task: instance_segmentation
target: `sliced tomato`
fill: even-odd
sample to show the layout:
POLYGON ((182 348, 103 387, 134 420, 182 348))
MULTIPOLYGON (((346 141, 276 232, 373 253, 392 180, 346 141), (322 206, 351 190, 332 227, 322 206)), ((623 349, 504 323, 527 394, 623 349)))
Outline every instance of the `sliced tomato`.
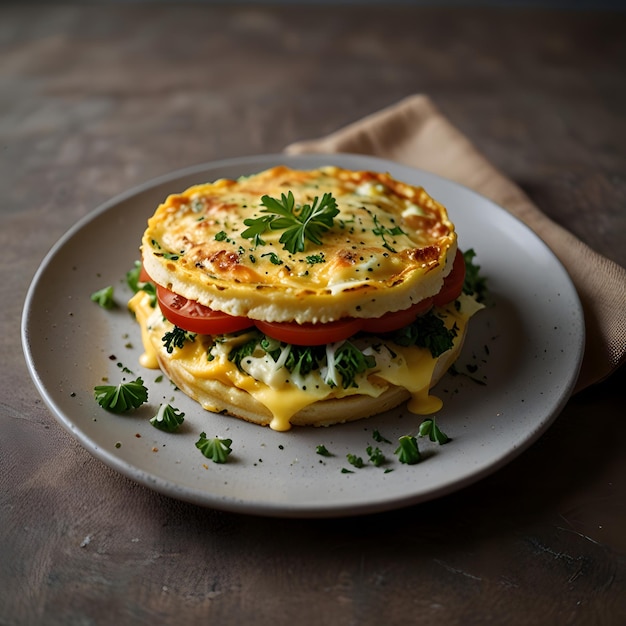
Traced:
POLYGON ((141 266, 139 276, 138 278, 139 282, 153 282, 152 280, 145 269, 145 268, 142 262, 141 266))
POLYGON ((361 330, 362 320, 350 318, 326 323, 308 323, 298 324, 294 322, 266 322, 255 320, 255 324, 258 329, 270 337, 288 343, 307 346, 322 345, 347 339, 361 330))
POLYGON ((195 301, 189 300, 157 284, 157 296, 161 312, 171 323, 187 331, 201 334, 214 335, 239 331, 253 326, 253 322, 247 318, 234 316, 218 311, 213 310, 195 301))
POLYGON ((433 304, 433 298, 427 298, 419 302, 406 309, 387 313, 380 317, 376 318, 363 319, 361 329, 364 331, 374 333, 387 333, 402 328, 415 321, 418 316, 423 314, 431 308, 433 304))
MULTIPOLYGON (((465 276, 465 264, 463 255, 458 249, 450 275, 445 278, 442 290, 435 296, 424 300, 404 310, 388 313, 380 317, 371 319, 347 318, 327 323, 267 322, 240 317, 213 310, 195 301, 189 300, 157 284, 157 296, 162 313, 170 322, 183 329, 200 334, 216 335, 234 332, 255 326, 268 336, 287 343, 310 346, 327 344, 347 339, 360 331, 375 333, 384 333, 391 332, 412 323, 415 319, 433 306, 442 306, 455 299, 461 294, 465 276)), ((152 281, 143 268, 139 279, 145 282, 152 281)))
POLYGON ((442 306, 456 299, 461 295, 465 278, 465 263, 463 255, 461 251, 457 249, 455 258, 451 272, 445 277, 442 289, 437 295, 433 297, 433 304, 436 306, 442 306))

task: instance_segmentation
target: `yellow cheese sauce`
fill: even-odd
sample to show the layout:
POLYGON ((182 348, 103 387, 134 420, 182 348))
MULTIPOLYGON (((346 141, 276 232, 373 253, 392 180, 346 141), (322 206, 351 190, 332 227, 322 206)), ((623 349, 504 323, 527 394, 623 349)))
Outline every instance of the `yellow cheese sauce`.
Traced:
POLYGON ((129 309, 133 312, 140 327, 144 352, 139 358, 140 365, 148 369, 158 369, 159 367, 156 351, 150 339, 147 323, 148 318, 153 314, 154 310, 149 304, 150 298, 144 291, 138 291, 128 304, 129 309))
MULTIPOLYGON (((441 409, 442 401, 429 393, 439 360, 446 358, 446 354, 434 358, 428 349, 412 346, 406 347, 395 344, 384 345, 383 341, 371 336, 364 340, 356 340, 355 344, 366 354, 375 355, 377 366, 355 377, 355 386, 344 389, 341 385, 332 386, 325 381, 325 372, 316 369, 303 377, 297 377, 266 354, 246 358, 241 369, 227 358, 231 347, 246 340, 246 335, 224 336, 226 340, 214 343, 212 337, 199 335, 194 340, 168 354, 163 346, 162 337, 173 326, 162 317, 159 309, 150 307, 150 295, 140 291, 128 303, 141 328, 144 353, 140 358, 141 365, 148 368, 159 368, 157 356, 177 362, 184 369, 187 385, 193 391, 194 385, 199 388, 203 381, 214 380, 245 392, 268 409, 272 416, 269 426, 278 431, 289 430, 293 416, 305 407, 322 400, 359 395, 377 397, 391 386, 402 387, 410 393, 407 410, 420 415, 431 414, 441 409)), ((483 306, 472 298, 462 295, 458 311, 453 302, 442 309, 444 322, 449 329, 455 324, 458 332, 455 341, 462 341, 470 317, 483 306)))

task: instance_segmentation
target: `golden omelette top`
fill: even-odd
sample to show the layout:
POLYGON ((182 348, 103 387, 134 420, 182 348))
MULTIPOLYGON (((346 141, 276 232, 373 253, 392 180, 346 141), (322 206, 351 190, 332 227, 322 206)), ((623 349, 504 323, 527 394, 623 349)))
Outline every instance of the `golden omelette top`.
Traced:
POLYGON ((456 252, 456 234, 445 209, 422 189, 394 180, 389 174, 364 171, 351 171, 332 166, 306 171, 278 166, 251 176, 194 186, 179 194, 170 195, 150 219, 142 241, 142 255, 145 269, 155 282, 187 298, 219 311, 265 321, 328 322, 347 317, 379 317, 387 312, 404 309, 438 292, 451 268, 456 252), (241 236, 248 227, 244 222, 266 216, 261 198, 266 195, 279 200, 290 191, 294 194, 296 215, 303 204, 311 205, 330 191, 339 211, 332 220, 330 229, 320 235, 321 245, 305 238, 303 251, 289 252, 279 240, 285 229, 266 230, 257 241, 241 236))

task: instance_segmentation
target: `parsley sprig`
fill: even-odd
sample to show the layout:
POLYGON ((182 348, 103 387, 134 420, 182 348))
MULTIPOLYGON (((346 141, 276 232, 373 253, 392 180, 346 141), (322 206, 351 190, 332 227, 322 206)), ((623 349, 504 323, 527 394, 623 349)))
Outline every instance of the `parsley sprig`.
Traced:
POLYGON ((287 194, 281 194, 280 200, 267 195, 261 197, 261 202, 264 207, 261 211, 264 215, 257 218, 246 218, 243 223, 249 228, 242 232, 242 237, 254 240, 255 245, 264 245, 262 235, 269 230, 284 230, 280 238, 279 242, 283 244, 283 248, 291 253, 304 252, 306 239, 320 246, 321 242, 321 236, 333 226, 334 217, 339 213, 335 198, 330 193, 326 193, 322 196, 321 200, 316 196, 311 204, 296 206, 294 195, 290 190, 287 194))
POLYGON ((450 438, 440 429, 436 423, 435 418, 427 418, 419 425, 419 437, 428 437, 432 442, 436 442, 441 445, 449 442, 450 438))
POLYGON ((232 443, 232 439, 224 439, 217 437, 207 438, 206 433, 202 432, 199 439, 195 444, 205 457, 216 463, 227 463, 227 457, 232 453, 231 447, 232 443))
POLYGON ((123 382, 118 385, 99 385, 95 386, 94 391, 95 398, 99 405, 108 411, 115 413, 123 413, 137 408, 147 401, 148 397, 148 391, 143 382, 142 378, 139 377, 133 381, 123 382))
POLYGON ((90 297, 91 301, 96 303, 103 308, 108 309, 113 309, 116 305, 114 298, 114 290, 113 286, 107 286, 92 293, 90 297))
POLYGON ((400 463, 411 465, 418 463, 421 459, 421 454, 419 450, 416 438, 411 435, 405 435, 400 437, 398 441, 399 445, 395 452, 400 463))
POLYGON ((165 432, 175 432, 184 421, 184 413, 167 403, 162 403, 156 415, 149 420, 154 427, 165 432))
POLYGON ((373 219, 375 227, 372 231, 376 235, 381 237, 383 241, 383 247, 393 253, 396 253, 396 249, 391 246, 387 240, 386 236, 391 236, 393 237, 399 235, 406 234, 400 226, 396 226, 389 228, 381 224, 378 220, 376 215, 372 214, 373 219))

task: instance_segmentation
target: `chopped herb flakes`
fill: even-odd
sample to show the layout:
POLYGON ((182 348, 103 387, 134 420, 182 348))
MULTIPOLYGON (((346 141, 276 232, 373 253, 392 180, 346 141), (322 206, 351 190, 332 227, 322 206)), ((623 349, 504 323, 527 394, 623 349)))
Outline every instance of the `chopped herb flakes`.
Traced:
POLYGON ((175 326, 172 330, 165 333, 162 339, 165 349, 166 347, 167 352, 171 354, 175 348, 182 349, 186 341, 194 342, 197 334, 195 334, 175 326))
POLYGON ((380 434, 380 432, 376 429, 372 432, 372 437, 375 441, 379 442, 390 443, 392 442, 390 441, 380 434))
POLYGON ((364 463, 362 457, 360 457, 354 454, 348 453, 347 455, 347 459, 350 464, 359 469, 364 467, 364 463))
POLYGON ((318 445, 316 448, 316 453, 320 455, 326 457, 328 457, 332 456, 332 455, 324 445, 318 445))
POLYGON ((306 261, 310 264, 315 264, 324 263, 325 261, 324 253, 318 253, 320 254, 315 254, 306 256, 306 261))
POLYGON ((382 452, 378 447, 373 448, 372 446, 367 446, 366 450, 369 460, 374 466, 378 467, 382 465, 386 460, 385 456, 382 452))

